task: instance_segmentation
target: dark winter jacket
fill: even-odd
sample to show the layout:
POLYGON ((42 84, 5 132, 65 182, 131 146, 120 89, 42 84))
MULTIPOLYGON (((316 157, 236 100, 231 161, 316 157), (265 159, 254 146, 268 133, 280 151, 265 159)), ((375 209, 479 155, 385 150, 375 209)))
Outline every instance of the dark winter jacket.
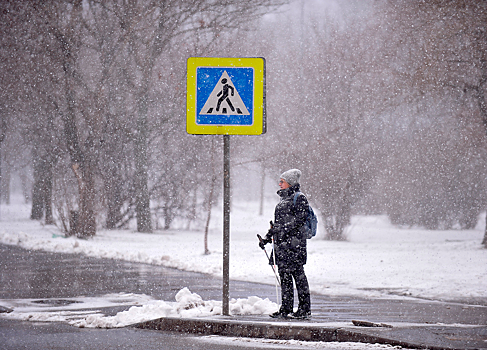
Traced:
POLYGON ((276 254, 276 262, 280 270, 285 269, 291 269, 297 266, 306 264, 307 258, 307 253, 306 246, 307 240, 304 232, 304 225, 306 221, 309 205, 306 197, 301 193, 296 200, 296 205, 293 204, 295 192, 299 192, 300 185, 297 184, 286 189, 280 190, 276 193, 282 198, 275 208, 274 220, 274 224, 265 237, 265 243, 270 242, 274 238, 276 254))

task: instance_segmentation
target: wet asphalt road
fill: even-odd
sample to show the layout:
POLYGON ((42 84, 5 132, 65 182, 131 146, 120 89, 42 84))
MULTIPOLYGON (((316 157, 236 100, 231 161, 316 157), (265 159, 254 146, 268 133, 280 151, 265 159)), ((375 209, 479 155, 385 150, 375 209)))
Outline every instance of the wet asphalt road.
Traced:
MULTIPOLYGON (((191 291, 199 294, 204 299, 221 300, 222 281, 203 274, 184 272, 157 266, 106 259, 98 259, 75 254, 63 254, 38 251, 30 251, 14 246, 0 244, 0 299, 22 299, 65 298, 83 296, 100 296, 110 293, 131 293, 146 294, 158 299, 173 301, 177 292, 184 287, 189 287, 191 291)), ((5 350, 32 349, 78 349, 95 350, 118 349, 247 349, 249 348, 219 343, 217 339, 213 342, 207 338, 170 332, 159 332, 129 328, 117 329, 82 329, 61 323, 24 322, 0 319, 0 349, 5 350)), ((242 290, 248 290, 249 286, 242 288, 243 282, 231 282, 231 297, 247 297, 242 290)), ((251 287, 258 296, 275 293, 273 287, 256 284, 251 287)))
POLYGON ((40 323, 13 321, 7 321, 0 319, 0 349, 5 350, 49 350, 67 349, 86 350, 158 350, 162 349, 179 350, 183 349, 208 350, 225 350, 250 349, 247 347, 243 347, 220 344, 216 341, 212 342, 207 338, 177 333, 134 329, 130 328, 116 329, 81 329, 61 323, 40 323))
MULTIPOLYGON (((0 299, 11 298, 64 298, 82 296, 98 296, 110 293, 128 292, 149 295, 156 299, 173 301, 177 292, 184 287, 189 287, 191 291, 200 295, 205 299, 220 300, 222 296, 222 280, 207 275, 188 272, 152 265, 126 262, 118 260, 93 258, 77 254, 67 254, 38 251, 30 251, 14 246, 0 244, 0 299)), ((247 297, 248 283, 231 281, 231 297, 247 297)), ((258 295, 264 297, 275 295, 274 287, 252 283, 252 289, 258 295)))

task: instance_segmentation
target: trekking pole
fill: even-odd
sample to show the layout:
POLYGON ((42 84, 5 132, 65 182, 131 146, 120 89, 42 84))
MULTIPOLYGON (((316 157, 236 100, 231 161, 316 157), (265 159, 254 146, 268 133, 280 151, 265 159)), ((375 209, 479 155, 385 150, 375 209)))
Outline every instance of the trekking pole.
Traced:
MULTIPOLYGON (((276 302, 279 306, 279 300, 278 285, 281 286, 281 284, 275 268, 275 249, 273 255, 274 265, 271 265, 271 267, 274 273, 276 282, 275 284, 276 290, 276 302)), ((265 247, 263 249, 266 255, 268 261, 270 261, 270 259, 265 247)), ((260 242, 263 243, 263 239, 262 238, 258 233, 257 236, 260 242)))
MULTIPOLYGON (((273 269, 275 269, 276 265, 276 251, 275 247, 274 236, 272 236, 273 255, 273 269)), ((271 229, 272 229, 274 225, 272 220, 271 219, 270 224, 271 229)), ((276 275, 277 281, 279 282, 279 286, 281 286, 280 280, 277 277, 277 273, 276 275)), ((276 286, 276 295, 277 293, 277 284, 276 286)))
MULTIPOLYGON (((276 278, 276 280, 280 287, 280 282, 279 278, 275 269, 275 265, 272 265, 271 266, 271 267, 273 271, 276 278)), ((270 261, 270 258, 265 248, 263 248, 264 251, 266 255, 268 261, 270 261)), ((263 242, 263 240, 262 238, 258 233, 257 236, 260 242, 263 242)), ((275 256, 274 258, 274 264, 275 264, 275 256)))
MULTIPOLYGON (((273 264, 273 269, 275 269, 276 265, 276 251, 275 246, 274 239, 272 236, 273 254, 273 260, 274 266, 273 264)), ((275 286, 276 288, 276 301, 277 305, 281 305, 279 303, 279 298, 278 287, 277 282, 275 286)), ((279 286, 281 286, 280 280, 278 279, 277 281, 279 282, 279 286)), ((277 279, 277 274, 276 277, 277 279)))

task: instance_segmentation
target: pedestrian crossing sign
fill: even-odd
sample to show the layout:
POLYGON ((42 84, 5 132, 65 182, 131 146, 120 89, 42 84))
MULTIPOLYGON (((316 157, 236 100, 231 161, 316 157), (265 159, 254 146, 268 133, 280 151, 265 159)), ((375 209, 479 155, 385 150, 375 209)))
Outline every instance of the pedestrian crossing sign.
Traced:
POLYGON ((246 135, 259 135, 265 133, 266 129, 265 116, 265 58, 216 58, 190 57, 187 62, 187 132, 191 134, 246 135))

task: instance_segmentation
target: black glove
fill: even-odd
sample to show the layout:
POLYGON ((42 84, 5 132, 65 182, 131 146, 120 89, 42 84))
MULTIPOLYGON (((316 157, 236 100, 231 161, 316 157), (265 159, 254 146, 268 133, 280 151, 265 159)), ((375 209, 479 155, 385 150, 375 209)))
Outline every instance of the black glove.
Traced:
POLYGON ((265 248, 265 244, 269 243, 272 241, 264 238, 263 238, 259 235, 257 235, 259 239, 259 246, 263 251, 265 248))
MULTIPOLYGON (((271 227, 268 231, 267 236, 271 237, 270 236, 274 237, 275 235, 276 233, 277 235, 278 230, 273 227, 271 227)), ((269 244, 271 241, 269 238, 269 244)))

